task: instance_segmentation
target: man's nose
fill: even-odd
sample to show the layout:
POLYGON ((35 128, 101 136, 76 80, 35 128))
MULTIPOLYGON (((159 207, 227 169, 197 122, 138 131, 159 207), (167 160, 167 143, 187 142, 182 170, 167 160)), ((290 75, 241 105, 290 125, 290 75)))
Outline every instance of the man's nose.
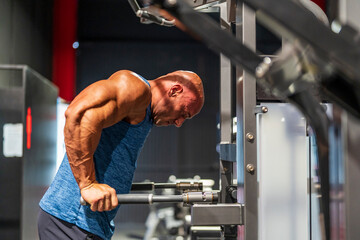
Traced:
POLYGON ((175 126, 177 127, 181 127, 185 120, 184 118, 180 118, 175 121, 175 126))

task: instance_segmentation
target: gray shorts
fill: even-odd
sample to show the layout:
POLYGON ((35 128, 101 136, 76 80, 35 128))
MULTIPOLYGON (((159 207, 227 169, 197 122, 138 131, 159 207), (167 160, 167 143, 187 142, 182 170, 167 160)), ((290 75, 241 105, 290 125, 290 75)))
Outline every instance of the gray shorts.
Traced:
POLYGON ((61 240, 101 240, 103 239, 80 228, 75 225, 62 220, 55 217, 40 209, 38 217, 38 231, 40 240, 50 240, 48 239, 54 240, 58 239, 61 240))

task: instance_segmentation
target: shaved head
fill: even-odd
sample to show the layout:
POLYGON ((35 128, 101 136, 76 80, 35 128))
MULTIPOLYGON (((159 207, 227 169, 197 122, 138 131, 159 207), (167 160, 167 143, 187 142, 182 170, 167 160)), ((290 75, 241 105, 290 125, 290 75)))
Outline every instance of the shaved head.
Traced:
POLYGON ((196 73, 190 71, 178 70, 179 71, 172 72, 158 78, 150 82, 152 94, 152 110, 154 121, 157 126, 162 126, 173 125, 180 127, 185 120, 191 118, 199 113, 204 103, 204 93, 202 81, 196 73))
POLYGON ((199 101, 199 106, 197 106, 201 109, 204 103, 204 93, 202 81, 200 77, 195 73, 190 71, 183 70, 179 70, 168 74, 164 76, 163 77, 169 80, 180 83, 181 84, 195 94, 199 101))

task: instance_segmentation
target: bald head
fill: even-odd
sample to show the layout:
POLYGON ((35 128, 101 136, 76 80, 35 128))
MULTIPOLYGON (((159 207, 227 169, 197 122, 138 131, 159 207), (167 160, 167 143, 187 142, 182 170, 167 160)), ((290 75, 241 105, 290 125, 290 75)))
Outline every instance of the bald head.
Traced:
POLYGON ((152 110, 155 124, 159 126, 174 125, 178 127, 187 119, 191 118, 199 113, 204 103, 204 93, 202 81, 198 75, 193 72, 180 70, 169 73, 154 80, 150 81, 152 94, 152 110))
POLYGON ((190 71, 180 70, 172 72, 160 78, 168 79, 167 80, 179 83, 181 84, 190 91, 193 92, 198 99, 199 107, 199 111, 200 111, 204 103, 204 93, 202 81, 200 77, 195 73, 190 71))

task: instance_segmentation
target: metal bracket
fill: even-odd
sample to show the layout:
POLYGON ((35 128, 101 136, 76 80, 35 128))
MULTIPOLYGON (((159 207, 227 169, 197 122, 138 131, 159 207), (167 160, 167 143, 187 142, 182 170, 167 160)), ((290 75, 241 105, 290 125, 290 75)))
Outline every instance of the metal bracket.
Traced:
POLYGON ((145 24, 156 23, 156 24, 164 26, 169 27, 175 26, 175 20, 168 20, 162 17, 163 16, 158 16, 153 13, 150 12, 146 9, 140 8, 139 4, 138 4, 137 0, 128 0, 128 1, 136 16, 140 18, 140 22, 145 24))
POLYGON ((244 223, 243 217, 244 205, 237 203, 235 204, 219 204, 215 205, 201 204, 196 204, 191 207, 191 225, 200 226, 208 226, 231 225, 243 225, 244 223))
POLYGON ((220 143, 220 159, 223 160, 227 161, 236 162, 236 144, 226 143, 220 143))

